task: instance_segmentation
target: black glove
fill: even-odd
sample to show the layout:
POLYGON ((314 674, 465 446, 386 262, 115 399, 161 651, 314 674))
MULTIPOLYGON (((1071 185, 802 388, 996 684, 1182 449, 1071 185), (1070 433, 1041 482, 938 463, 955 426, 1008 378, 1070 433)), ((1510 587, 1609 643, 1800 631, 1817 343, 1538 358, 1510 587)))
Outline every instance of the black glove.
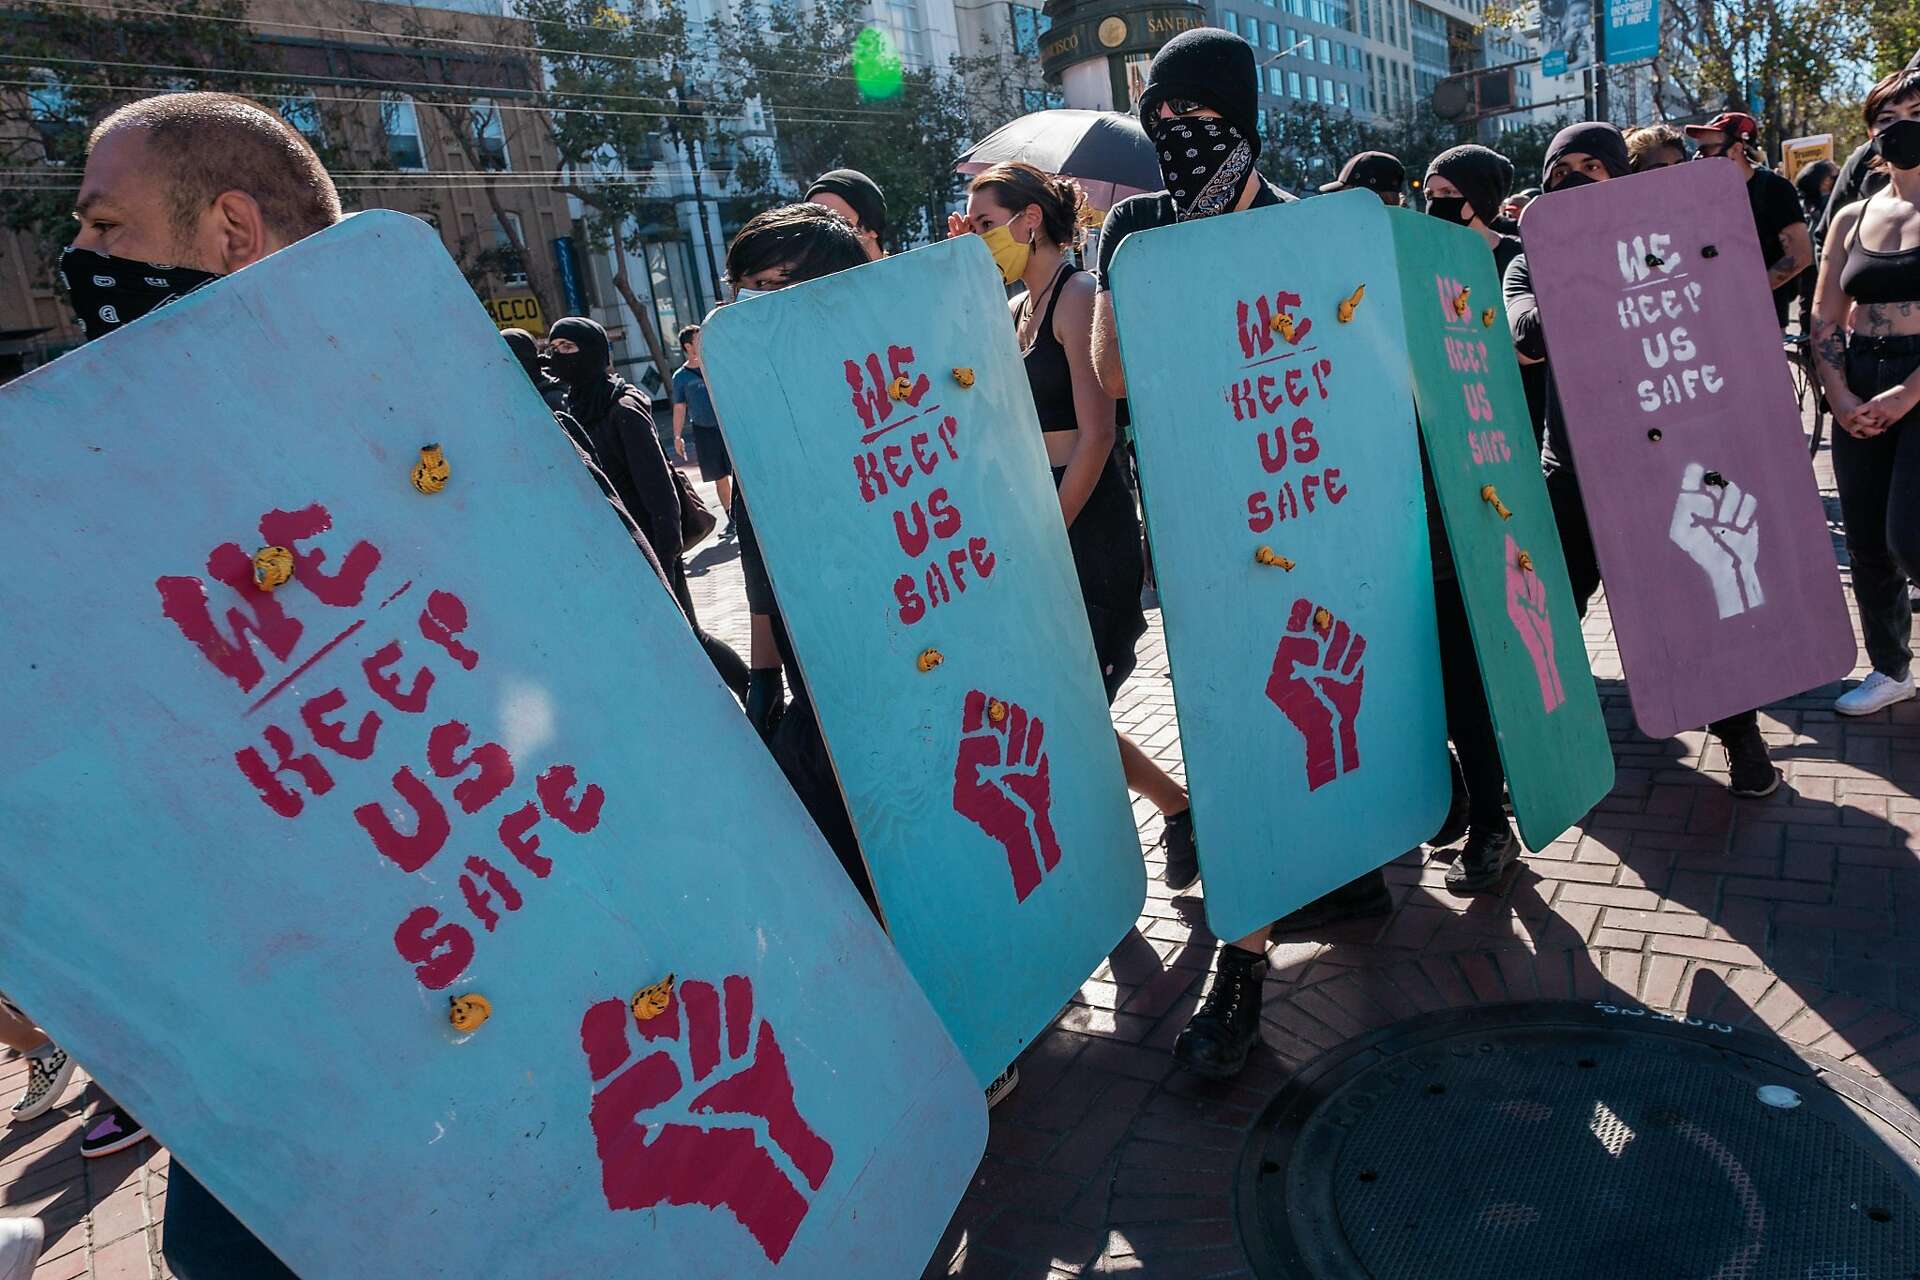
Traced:
POLYGON ((783 685, 780 668, 755 668, 750 671, 744 711, 751 724, 765 737, 770 732, 776 713, 783 705, 783 685))

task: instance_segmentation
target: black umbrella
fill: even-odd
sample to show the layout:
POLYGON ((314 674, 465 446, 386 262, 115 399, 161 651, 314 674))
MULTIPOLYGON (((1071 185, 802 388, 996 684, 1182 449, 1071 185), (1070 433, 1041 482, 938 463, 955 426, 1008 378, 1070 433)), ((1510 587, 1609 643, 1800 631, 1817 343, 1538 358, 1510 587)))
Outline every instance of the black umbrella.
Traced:
POLYGON ((1133 117, 1113 112, 1070 109, 1053 109, 1030 113, 1006 124, 970 148, 956 163, 957 172, 973 175, 999 162, 1024 162, 1050 173, 1071 177, 1080 183, 1092 205, 1104 211, 1131 194, 1160 189, 1163 185, 1155 148, 1133 117))

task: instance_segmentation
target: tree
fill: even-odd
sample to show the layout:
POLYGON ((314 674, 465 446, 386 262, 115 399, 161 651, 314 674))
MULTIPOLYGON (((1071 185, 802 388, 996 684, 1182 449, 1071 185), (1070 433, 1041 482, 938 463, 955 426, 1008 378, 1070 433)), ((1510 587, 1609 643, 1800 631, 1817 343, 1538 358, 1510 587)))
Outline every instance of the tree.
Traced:
POLYGON ((813 177, 832 168, 853 167, 873 178, 890 199, 889 245, 896 247, 937 233, 960 185, 951 164, 969 139, 972 110, 956 77, 948 71, 905 68, 882 30, 868 27, 862 0, 776 0, 767 7, 740 6, 734 16, 714 24, 714 51, 737 99, 757 101, 778 143, 743 154, 735 176, 742 189, 765 200, 794 198, 813 177))
POLYGON ((117 106, 168 90, 214 89, 240 93, 258 92, 267 82, 244 73, 271 71, 270 56, 255 46, 246 24, 244 0, 136 0, 125 8, 115 0, 101 0, 87 6, 35 7, 10 11, 0 61, 12 78, 35 82, 31 88, 0 89, 0 165, 19 176, 0 192, 0 226, 30 235, 47 264, 72 235, 71 209, 84 163, 87 134, 94 123, 117 106))
POLYGON ((1671 5, 1663 22, 1663 56, 1670 85, 1691 114, 1729 109, 1753 112, 1762 118, 1765 130, 1775 141, 1807 132, 1815 121, 1830 117, 1834 102, 1859 98, 1858 58, 1872 44, 1859 0, 1696 0, 1690 5, 1671 5))
POLYGON ((684 110, 677 94, 687 83, 687 69, 694 65, 684 13, 670 2, 651 6, 644 22, 614 9, 602 0, 520 0, 519 13, 537 32, 545 75, 536 99, 547 109, 536 117, 550 134, 561 174, 557 187, 580 201, 584 214, 576 223, 588 248, 612 253, 615 286, 634 317, 656 370, 663 379, 672 368, 650 308, 635 294, 627 254, 642 252, 642 229, 674 218, 672 200, 657 192, 657 165, 668 157, 669 126, 706 132, 706 111, 684 110))

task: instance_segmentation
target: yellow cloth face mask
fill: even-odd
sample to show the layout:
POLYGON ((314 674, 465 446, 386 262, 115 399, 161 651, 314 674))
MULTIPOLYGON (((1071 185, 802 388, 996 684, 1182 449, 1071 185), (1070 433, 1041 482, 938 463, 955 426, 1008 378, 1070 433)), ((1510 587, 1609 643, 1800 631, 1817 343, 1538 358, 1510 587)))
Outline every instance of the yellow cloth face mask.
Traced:
POLYGON ((1017 241, 1014 237, 1009 224, 1001 224, 984 233, 983 238, 992 255, 1005 283, 1010 284, 1021 277, 1029 261, 1033 247, 1031 243, 1017 241))

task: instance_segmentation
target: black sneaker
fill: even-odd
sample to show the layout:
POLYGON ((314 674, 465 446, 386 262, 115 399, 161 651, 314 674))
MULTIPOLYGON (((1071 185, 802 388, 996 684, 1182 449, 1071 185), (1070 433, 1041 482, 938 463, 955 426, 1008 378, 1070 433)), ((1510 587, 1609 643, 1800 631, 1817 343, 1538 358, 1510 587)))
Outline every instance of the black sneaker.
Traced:
POLYGON ((1191 809, 1165 817, 1160 845, 1166 852, 1165 882, 1170 889, 1178 891, 1187 889, 1197 881, 1199 873, 1191 809))
POLYGON ((1250 1051, 1259 1041, 1259 1017, 1267 959, 1264 953, 1251 953, 1230 945, 1222 945, 1217 955, 1213 983, 1205 999, 1181 1033, 1172 1051, 1175 1061, 1197 1074, 1212 1080, 1230 1080, 1243 1069, 1250 1051))
POLYGON ((1276 934, 1300 932, 1354 920, 1386 915, 1392 911, 1394 904, 1383 870, 1377 869, 1305 905, 1274 923, 1270 932, 1276 934))
POLYGON ((1446 873, 1446 888, 1455 895, 1472 895, 1495 888, 1521 854, 1521 845, 1503 819, 1498 827, 1473 828, 1459 859, 1446 873))
POLYGON ((1729 788, 1733 795, 1744 798, 1763 798, 1777 790, 1782 780, 1782 774, 1772 763, 1765 740, 1756 725, 1745 733, 1721 740, 1728 758, 1730 773, 1729 788))
POLYGON ((82 1132, 80 1151, 82 1157, 91 1159, 104 1157, 126 1150, 149 1137, 147 1128, 116 1104, 105 1107, 87 1122, 82 1132))

